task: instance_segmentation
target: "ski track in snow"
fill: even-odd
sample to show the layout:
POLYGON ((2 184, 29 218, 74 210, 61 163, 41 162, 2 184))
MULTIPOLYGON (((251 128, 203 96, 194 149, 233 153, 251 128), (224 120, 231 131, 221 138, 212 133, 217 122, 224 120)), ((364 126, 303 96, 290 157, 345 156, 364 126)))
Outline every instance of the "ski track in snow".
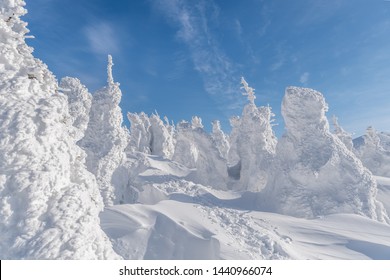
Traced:
MULTIPOLYGON (((212 203, 212 199, 207 199, 208 196, 203 196, 210 193, 203 187, 201 187, 199 192, 199 186, 188 183, 188 188, 182 188, 174 190, 172 188, 167 190, 170 192, 174 191, 172 194, 182 193, 191 196, 193 201, 196 202, 195 207, 200 210, 201 214, 213 224, 216 224, 221 230, 221 234, 222 234, 229 239, 228 246, 234 244, 238 245, 240 248, 239 253, 249 256, 252 259, 285 259, 287 256, 280 247, 266 232, 275 229, 266 222, 262 220, 253 220, 249 214, 248 216, 248 211, 232 209, 218 206, 212 203)), ((274 235, 278 235, 276 230, 274 235)), ((215 234, 218 236, 218 230, 215 234)), ((289 239, 287 237, 283 239, 289 239)))

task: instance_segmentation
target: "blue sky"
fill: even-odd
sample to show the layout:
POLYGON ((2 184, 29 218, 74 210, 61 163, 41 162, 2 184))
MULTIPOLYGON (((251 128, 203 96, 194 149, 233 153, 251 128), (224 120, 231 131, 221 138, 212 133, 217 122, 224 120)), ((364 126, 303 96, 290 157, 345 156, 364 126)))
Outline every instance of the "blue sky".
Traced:
POLYGON ((78 77, 92 92, 105 85, 107 54, 112 54, 114 61, 114 79, 120 83, 123 94, 121 106, 123 111, 152 113, 156 110, 175 122, 197 115, 201 117, 205 126, 209 129, 211 120, 219 119, 225 130, 229 130, 229 116, 240 115, 246 99, 240 92, 240 77, 244 76, 249 84, 256 89, 256 105, 270 105, 276 115, 276 133, 281 136, 283 125, 280 108, 285 88, 290 85, 310 87, 323 93, 330 107, 328 116, 336 115, 344 129, 359 136, 369 124, 382 131, 390 131, 390 1, 376 0, 245 0, 241 1, 225 0, 136 0, 132 1, 110 0, 26 0, 29 12, 24 18, 31 32, 37 38, 27 41, 33 47, 35 56, 43 60, 59 79, 64 76, 78 77))

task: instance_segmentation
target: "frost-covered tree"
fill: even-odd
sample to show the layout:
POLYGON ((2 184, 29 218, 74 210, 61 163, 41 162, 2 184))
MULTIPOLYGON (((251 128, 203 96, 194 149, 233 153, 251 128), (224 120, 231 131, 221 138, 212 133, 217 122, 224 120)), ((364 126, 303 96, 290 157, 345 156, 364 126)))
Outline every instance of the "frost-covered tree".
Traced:
POLYGON ((367 128, 365 135, 354 140, 354 150, 356 154, 361 160, 366 167, 375 175, 380 176, 390 177, 390 148, 388 144, 389 136, 383 133, 379 133, 371 126, 367 128))
POLYGON ((353 146, 352 135, 344 130, 339 124, 338 122, 338 118, 335 116, 333 116, 332 121, 333 119, 334 133, 344 144, 348 149, 348 150, 352 151, 353 150, 353 146))
POLYGON ((151 154, 163 157, 168 159, 172 158, 174 152, 175 140, 175 130, 174 126, 170 124, 167 118, 165 116, 165 122, 163 122, 158 114, 151 114, 150 119, 151 150, 151 154))
POLYGON ((196 163, 198 158, 199 152, 196 145, 193 141, 192 132, 192 127, 190 123, 186 121, 182 121, 177 124, 176 129, 177 129, 176 140, 175 151, 173 155, 172 160, 176 161, 176 162, 180 163, 189 168, 196 168, 196 163))
POLYGON ((89 120, 89 116, 92 100, 92 95, 89 93, 87 88, 81 83, 79 79, 70 77, 66 77, 61 79, 60 86, 59 90, 68 96, 69 112, 71 119, 72 124, 75 128, 75 135, 74 137, 77 141, 83 138, 85 131, 87 128, 89 120))
POLYGON ((216 120, 212 122, 212 132, 211 137, 214 143, 214 144, 218 150, 220 155, 223 159, 227 160, 228 156, 228 152, 230 147, 228 138, 224 132, 222 131, 220 123, 218 120, 216 120))
POLYGON ((227 174, 226 162, 220 155, 210 135, 205 132, 201 123, 201 119, 198 117, 192 117, 192 123, 182 121, 177 126, 176 143, 173 160, 189 168, 195 168, 196 172, 194 180, 198 183, 211 186, 220 189, 226 189, 227 187, 226 183, 228 175, 227 174))
POLYGON ((238 163, 240 162, 240 160, 237 149, 237 140, 240 135, 240 126, 241 120, 239 116, 234 116, 229 119, 229 121, 231 128, 231 132, 228 138, 229 139, 229 143, 228 158, 227 156, 229 166, 233 166, 238 163))
POLYGON ((202 119, 201 118, 197 116, 193 116, 192 118, 191 125, 193 129, 195 129, 199 128, 203 129, 202 119))
POLYGON ((272 128, 273 114, 269 106, 256 107, 254 102, 255 98, 254 89, 248 86, 248 84, 243 77, 242 82, 244 91, 244 95, 248 96, 249 103, 245 106, 241 117, 237 118, 231 119, 232 129, 230 148, 231 149, 229 161, 230 168, 229 172, 233 178, 239 178, 239 182, 236 182, 234 188, 253 191, 259 191, 264 187, 268 179, 268 169, 275 153, 275 149, 277 141, 272 128), (236 158, 239 162, 232 162, 236 158))
POLYGON ((251 87, 249 87, 249 85, 244 78, 245 77, 241 77, 241 81, 242 87, 240 88, 244 89, 244 92, 242 94, 247 97, 250 103, 250 104, 254 104, 254 100, 256 99, 255 93, 255 89, 251 87))
POLYGON ((66 96, 57 92, 57 83, 53 75, 42 62, 33 57, 31 48, 26 45, 24 39, 28 31, 25 23, 19 18, 27 11, 22 7, 26 4, 20 0, 0 0, 0 132, 0 259, 96 259, 119 258, 113 250, 110 241, 100 228, 99 213, 102 209, 103 205, 94 176, 84 168, 84 153, 75 143, 75 139, 69 134, 73 129, 66 96))
POLYGON ((276 155, 270 179, 262 193, 259 205, 262 209, 289 215, 308 218, 336 213, 351 213, 363 215, 376 220, 383 221, 388 220, 386 212, 381 204, 376 199, 377 186, 372 174, 364 167, 359 159, 333 134, 329 130, 329 124, 325 114, 328 107, 322 94, 312 89, 293 87, 288 87, 283 99, 282 112, 286 127, 286 134, 277 142, 276 155))
POLYGON ((151 154, 151 138, 150 129, 151 125, 149 117, 143 112, 139 113, 141 114, 127 112, 127 116, 130 123, 130 137, 128 146, 127 151, 131 153, 134 152, 140 152, 148 154, 151 154))
POLYGON ((132 152, 140 152, 160 156, 169 159, 171 159, 173 155, 175 143, 175 127, 169 123, 168 119, 165 117, 163 122, 157 113, 151 115, 150 117, 142 111, 140 114, 134 113, 128 113, 128 118, 130 122, 130 139, 127 151, 132 152))
POLYGON ((123 120, 121 109, 119 106, 122 94, 118 83, 114 82, 112 74, 112 58, 109 54, 108 58, 107 75, 108 73, 107 85, 93 94, 88 126, 84 138, 79 141, 79 145, 84 148, 87 153, 87 168, 96 176, 105 205, 108 206, 118 203, 123 192, 127 192, 127 185, 114 186, 112 177, 115 171, 126 159, 125 149, 129 140, 128 130, 122 126, 123 120))

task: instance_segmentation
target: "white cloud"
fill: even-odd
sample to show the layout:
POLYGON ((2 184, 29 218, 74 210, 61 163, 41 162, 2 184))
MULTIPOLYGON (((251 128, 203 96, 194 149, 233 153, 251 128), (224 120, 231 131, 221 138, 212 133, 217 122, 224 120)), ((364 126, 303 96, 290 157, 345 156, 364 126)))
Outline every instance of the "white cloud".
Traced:
POLYGON ((99 22, 88 25, 83 29, 84 33, 89 43, 91 49, 94 53, 99 54, 107 54, 114 53, 118 52, 119 48, 119 44, 116 36, 115 31, 111 24, 104 22, 99 22))
POLYGON ((300 77, 300 81, 302 84, 306 84, 309 80, 310 74, 309 72, 307 72, 303 73, 300 77))

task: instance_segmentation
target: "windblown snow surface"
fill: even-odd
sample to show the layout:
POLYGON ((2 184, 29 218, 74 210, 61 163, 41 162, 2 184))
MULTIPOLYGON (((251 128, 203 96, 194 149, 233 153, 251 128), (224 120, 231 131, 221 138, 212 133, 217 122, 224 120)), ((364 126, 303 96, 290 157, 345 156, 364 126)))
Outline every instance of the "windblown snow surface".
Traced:
MULTIPOLYGON (((262 212, 257 204, 256 193, 216 190, 187 180, 185 175, 192 171, 156 156, 142 155, 148 166, 144 172, 140 173, 137 179, 144 188, 137 204, 118 205, 108 208, 100 215, 102 228, 112 240, 116 252, 126 259, 390 259, 390 248, 389 225, 355 214, 334 214, 315 217, 311 219, 300 218, 268 212, 262 212)), ((390 210, 390 178, 377 177, 380 184, 379 195, 386 208, 390 210)))
POLYGON ((230 119, 232 130, 230 134, 223 132, 218 121, 213 122, 213 132, 205 132, 200 116, 175 124, 157 114, 129 113, 130 129, 124 127, 120 102, 122 94, 119 83, 114 82, 112 57, 108 56, 107 85, 93 94, 76 78, 66 77, 59 83, 44 63, 33 57, 31 48, 25 43, 26 25, 20 18, 25 12, 23 0, 0 0, 0 259, 318 259, 390 259, 390 135, 369 127, 365 135, 354 140, 335 120, 335 131, 331 133, 326 113, 328 106, 323 95, 313 89, 288 87, 282 103, 282 112, 286 125, 286 133, 278 140, 273 131, 272 110, 269 106, 256 107, 254 91, 242 77, 243 93, 249 99, 241 114, 230 119))

